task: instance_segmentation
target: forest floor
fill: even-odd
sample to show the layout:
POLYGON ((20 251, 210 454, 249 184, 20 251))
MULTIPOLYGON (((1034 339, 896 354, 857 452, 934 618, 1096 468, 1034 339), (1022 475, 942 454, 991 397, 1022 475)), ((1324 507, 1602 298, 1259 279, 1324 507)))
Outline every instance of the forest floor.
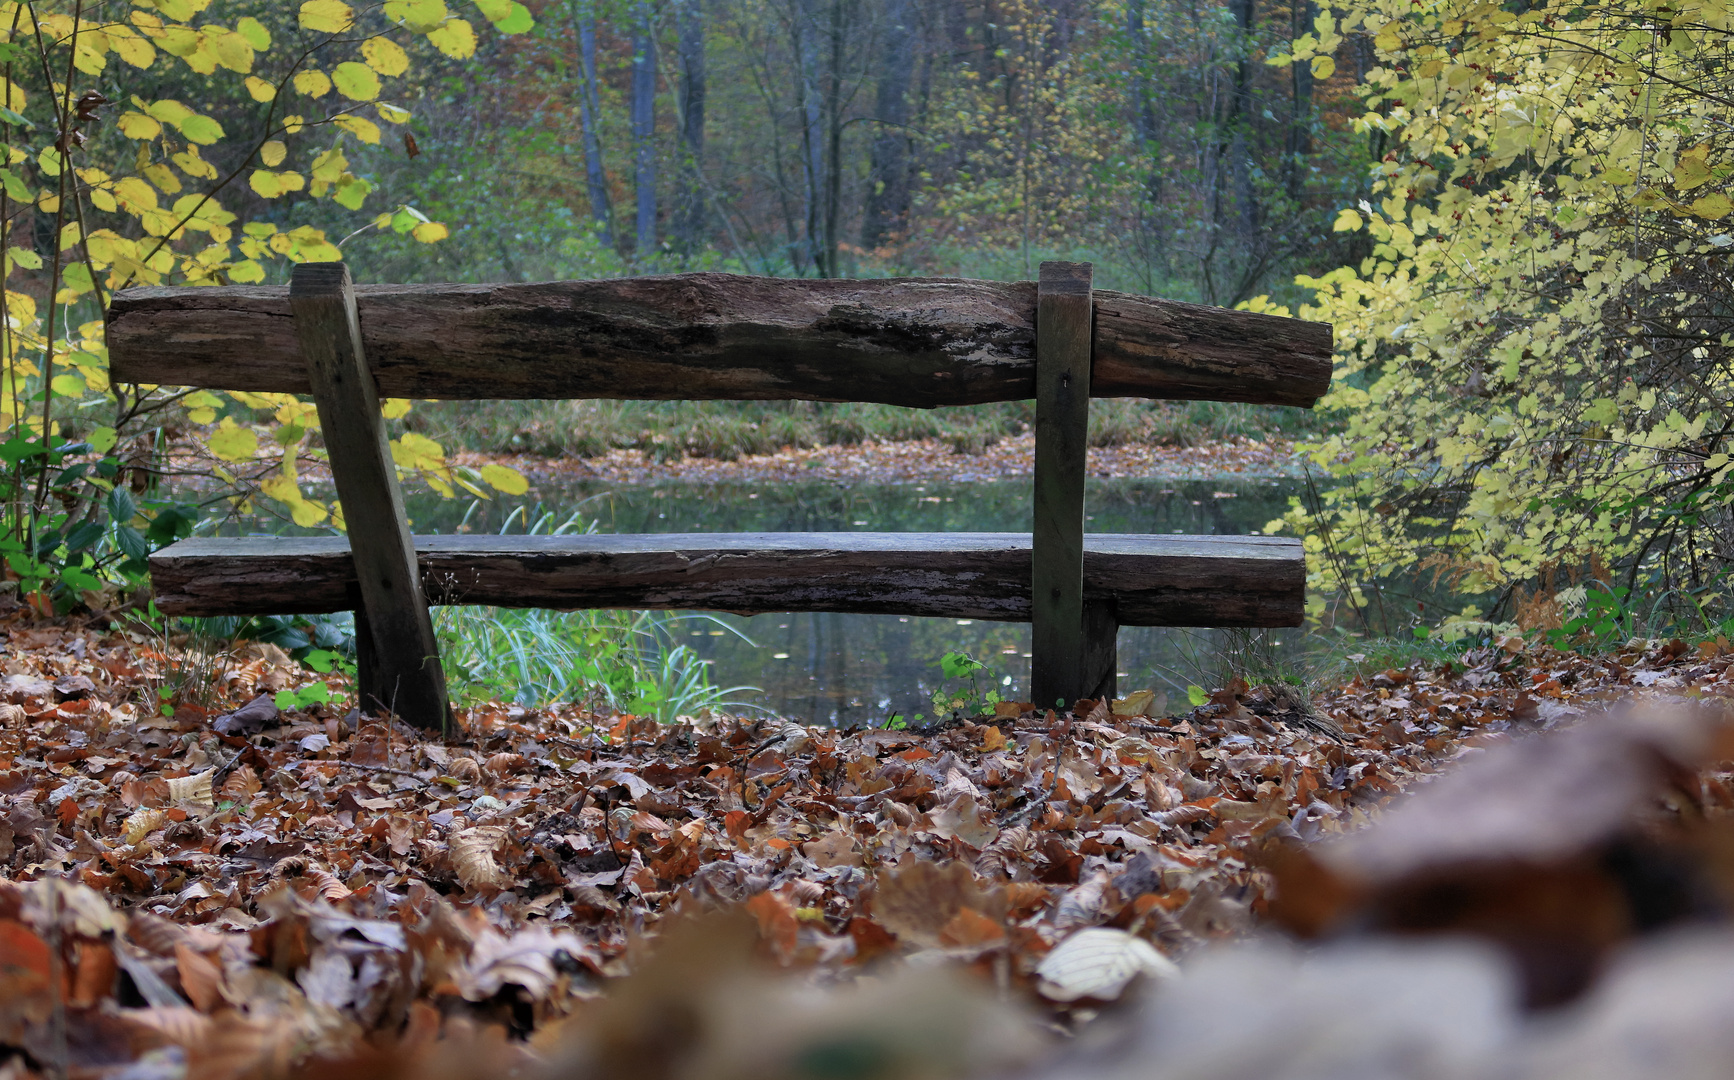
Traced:
MULTIPOLYGON (((980 450, 961 453, 942 440, 932 438, 786 448, 727 459, 699 456, 655 457, 638 448, 608 450, 591 457, 457 451, 447 457, 452 464, 477 468, 491 463, 512 466, 535 484, 590 480, 615 485, 650 486, 667 483, 792 483, 835 482, 859 485, 984 482, 1033 476, 1034 436, 1008 436, 980 450)), ((1306 464, 1289 439, 1229 436, 1206 443, 1188 446, 1144 443, 1090 448, 1087 453, 1087 476, 1097 479, 1232 480, 1303 476, 1306 464)), ((177 442, 170 460, 184 490, 218 490, 215 469, 223 465, 198 438, 177 442)), ((280 467, 280 448, 262 441, 255 471, 264 476, 280 467)), ((322 463, 302 462, 297 472, 304 480, 329 482, 329 469, 322 463)))
MULTIPOLYGON (((640 449, 615 449, 594 457, 480 454, 464 451, 453 456, 455 464, 477 466, 491 462, 510 465, 535 481, 582 478, 617 484, 648 485, 670 482, 797 482, 834 481, 862 484, 989 481, 1033 475, 1034 435, 1009 436, 979 450, 963 452, 938 439, 863 442, 858 444, 784 448, 770 453, 742 455, 732 460, 693 456, 659 460, 640 449)), ((1207 479, 1301 475, 1302 465, 1289 439, 1231 436, 1195 446, 1131 444, 1088 449, 1087 475, 1103 479, 1207 479)))
MULTIPOLYGON (((1288 688, 1228 686, 1182 716, 1149 716, 1150 695, 1081 704, 1066 716, 1014 704, 917 731, 831 729, 716 714, 666 725, 568 708, 473 707, 446 738, 358 715, 341 703, 280 712, 273 697, 319 678, 269 645, 204 655, 141 631, 33 619, 8 615, 0 712, 0 1074, 145 1078, 593 1076, 856 1077, 1005 1075, 1190 1076, 1165 1051, 1189 1039, 1193 1056, 1266 1054, 1274 1076, 1291 1056, 1426 1052, 1440 1076, 1486 1075, 1487 1023, 1532 1049, 1510 1076, 1557 1076, 1559 1023, 1534 1036, 1516 1001, 1545 1005, 1586 991, 1624 940, 1729 891, 1727 815, 1734 806, 1721 711, 1734 690, 1734 655, 1721 643, 1646 642, 1592 658, 1505 640, 1438 667, 1364 671, 1309 701, 1288 688), (1511 965, 1473 949, 1355 945, 1322 968, 1274 944, 1252 954, 1220 948, 1270 922, 1304 934, 1348 926, 1470 931, 1510 947, 1511 965), (1600 716, 1634 700, 1669 715, 1648 725, 1600 716), (1393 815, 1380 808, 1419 783, 1421 796, 1393 815), (1623 898, 1641 886, 1645 920, 1629 916, 1623 898), (1184 995, 1126 989, 1181 979, 1184 995), (1167 1024, 1163 1056, 1138 1041, 1167 1024)), ((1671 1020, 1732 1002, 1726 971, 1663 956, 1633 978, 1665 979, 1671 1020)), ((1722 938, 1690 955, 1734 958, 1722 938)), ((1293 1075, 1373 1074, 1342 1065, 1293 1075)))

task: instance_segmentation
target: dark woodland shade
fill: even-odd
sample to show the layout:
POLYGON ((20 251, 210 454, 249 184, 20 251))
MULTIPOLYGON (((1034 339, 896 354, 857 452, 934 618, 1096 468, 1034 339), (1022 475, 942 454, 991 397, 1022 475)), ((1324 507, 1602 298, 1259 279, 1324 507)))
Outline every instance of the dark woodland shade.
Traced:
MULTIPOLYGON (((857 401, 928 408, 1034 398, 1036 284, 945 279, 814 280, 705 273, 615 280, 483 285, 366 285, 355 287, 365 348, 381 396, 444 399, 567 398, 857 401)), ((1332 335, 1326 324, 1100 291, 1095 295, 1092 397, 1147 397, 1311 406, 1330 384, 1332 335)), ((134 288, 115 295, 107 319, 112 376, 118 382, 298 393, 311 389, 290 316, 288 287, 231 286, 207 288, 134 288)))
MULTIPOLYGON (((707 609, 742 613, 801 611, 879 613, 1017 621, 1030 620, 1031 542, 1028 534, 771 533, 544 536, 414 536, 423 589, 430 602, 541 608, 707 609)), ((1085 600, 1110 603, 1120 625, 1276 627, 1300 625, 1305 575, 1302 544, 1290 538, 1092 534, 1084 540, 1085 600)), ((333 612, 357 607, 358 585, 348 540, 341 537, 251 537, 185 539, 150 556, 151 573, 161 611, 185 615, 333 612)))

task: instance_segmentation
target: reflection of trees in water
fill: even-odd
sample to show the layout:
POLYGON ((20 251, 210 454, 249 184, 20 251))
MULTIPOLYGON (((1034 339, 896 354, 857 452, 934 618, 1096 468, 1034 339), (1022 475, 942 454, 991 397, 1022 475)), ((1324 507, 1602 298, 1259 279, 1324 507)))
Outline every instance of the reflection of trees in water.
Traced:
MULTIPOLYGON (((943 681, 936 662, 946 651, 964 651, 984 662, 990 670, 978 678, 979 690, 997 689, 1010 700, 1027 693, 1029 628, 1023 624, 977 622, 959 627, 954 620, 826 613, 764 616, 730 620, 759 645, 757 649, 733 637, 692 639, 696 649, 712 660, 718 681, 758 685, 765 692, 754 701, 764 708, 812 722, 877 726, 892 712, 931 714, 931 694, 943 681), (1000 684, 1005 674, 1014 677, 1010 688, 1000 684), (788 660, 771 659, 777 653, 788 653, 788 660)), ((1121 690, 1151 688, 1166 691, 1173 708, 1182 708, 1187 683, 1209 681, 1220 650, 1221 634, 1211 630, 1127 626, 1120 631, 1121 690)), ((1303 643, 1300 631, 1272 631, 1284 651, 1298 653, 1303 643)))
MULTIPOLYGON (((993 673, 978 685, 1020 695, 1028 686, 1028 625, 929 619, 824 613, 725 618, 755 643, 707 634, 683 639, 709 660, 717 685, 755 685, 765 690, 759 704, 789 716, 843 724, 881 724, 890 712, 931 713, 931 693, 942 681, 936 662, 947 651, 961 650, 987 663, 993 673), (1001 677, 1010 674, 1013 687, 1000 686, 1001 677)), ((671 485, 658 488, 611 488, 581 483, 562 489, 540 486, 544 507, 517 518, 534 520, 545 512, 556 525, 580 509, 605 532, 950 531, 1028 531, 1031 508, 1031 483, 1017 478, 988 483, 851 487, 829 482, 782 484, 671 485)), ((1240 534, 1257 531, 1284 511, 1298 481, 1091 480, 1086 501, 1090 532, 1240 534)), ((1120 633, 1121 688, 1168 687, 1177 707, 1185 694, 1156 673, 1187 672, 1215 649, 1210 632, 1127 627, 1120 633)), ((410 496, 417 531, 450 531, 468 510, 472 532, 495 532, 517 507, 496 502, 474 508, 428 496, 410 496)))
MULTIPOLYGON (((656 488, 610 488, 579 482, 564 488, 540 485, 541 507, 528 514, 531 520, 546 512, 558 523, 578 511, 606 532, 769 531, 1028 531, 1032 485, 1022 478, 989 483, 847 487, 833 483, 779 484, 673 485, 656 488)), ((1296 481, 1095 481, 1089 482, 1086 500, 1089 532, 1236 533, 1255 531, 1287 509, 1287 497, 1299 490, 1296 481), (1231 493, 1233 498, 1215 498, 1217 492, 1231 493)), ((458 501, 413 494, 407 500, 418 531, 451 531, 467 516, 472 532, 496 532, 518 506, 497 501, 471 507, 458 501)), ((525 515, 520 514, 512 529, 520 532, 525 515)))

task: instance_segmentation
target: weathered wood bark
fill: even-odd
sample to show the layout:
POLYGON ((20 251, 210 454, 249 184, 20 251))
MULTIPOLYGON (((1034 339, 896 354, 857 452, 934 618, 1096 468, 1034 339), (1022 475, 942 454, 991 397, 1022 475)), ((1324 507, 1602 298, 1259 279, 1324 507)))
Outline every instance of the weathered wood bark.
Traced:
MULTIPOLYGON (((356 287, 364 343, 382 396, 416 398, 809 399, 929 407, 1033 398, 1035 284, 939 279, 844 280, 776 279, 705 273, 617 280, 495 285, 377 285, 356 287)), ((1095 297, 1095 357, 1091 396, 1218 400, 1309 406, 1330 384, 1332 330, 1324 324, 1098 291, 1095 297)), ((310 389, 290 321, 287 288, 230 286, 211 288, 134 288, 115 295, 107 317, 112 376, 118 382, 303 393, 310 389)))
MULTIPOLYGON (((605 608, 718 610, 744 613, 830 611, 1029 621, 1031 544, 1027 534, 771 533, 544 536, 414 536, 424 590, 432 603, 563 609, 605 608)), ((1088 535, 1084 541, 1085 600, 1111 605, 1119 625, 1226 626, 1295 626, 1301 622, 1305 571, 1301 543, 1284 537, 1088 535)), ((332 612, 354 608, 358 585, 346 537, 247 537, 185 539, 150 556, 150 567, 161 611, 181 615, 332 612)))
POLYGON ((1041 707, 1070 702, 1086 694, 1083 577, 1084 504, 1091 362, 1092 268, 1088 263, 1044 262, 1040 268, 1037 319, 1037 381, 1032 548, 1032 628, 1031 699, 1041 707))
POLYGON ((309 263, 296 266, 291 288, 294 325, 307 365, 336 486, 354 546, 351 564, 357 578, 358 635, 371 641, 371 654, 364 647, 358 691, 364 711, 384 710, 420 727, 444 730, 449 720, 449 705, 437 646, 420 583, 394 463, 381 418, 379 402, 363 350, 348 270, 343 263, 309 263))

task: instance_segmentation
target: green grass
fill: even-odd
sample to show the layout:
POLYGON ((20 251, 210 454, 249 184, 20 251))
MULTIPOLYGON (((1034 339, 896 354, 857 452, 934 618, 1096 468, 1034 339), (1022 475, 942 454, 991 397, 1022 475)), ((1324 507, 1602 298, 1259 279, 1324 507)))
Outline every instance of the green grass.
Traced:
POLYGON ((744 707, 734 697, 755 687, 717 688, 711 680, 707 662, 685 645, 675 645, 676 627, 701 617, 662 616, 651 612, 601 611, 562 612, 474 607, 437 607, 432 610, 448 684, 457 702, 510 701, 527 707, 573 701, 593 709, 653 716, 664 723, 701 710, 744 707))
MULTIPOLYGON (((725 624, 706 616, 679 616, 647 611, 594 610, 566 612, 470 606, 435 606, 431 611, 450 694, 459 705, 501 700, 531 707, 573 702, 597 711, 628 712, 666 722, 704 710, 752 708, 737 699, 755 687, 718 688, 712 681, 708 662, 679 642, 689 622, 725 624)), ((140 625, 162 639, 162 651, 174 657, 165 674, 165 700, 206 702, 214 665, 243 641, 269 642, 300 659, 316 647, 354 658, 353 624, 347 612, 329 616, 266 616, 195 619, 140 618, 140 625)), ((595 530, 578 512, 561 519, 539 506, 520 506, 508 517, 499 532, 562 534, 595 530)))
MULTIPOLYGON (((528 707, 574 701, 592 709, 654 716, 663 723, 706 709, 743 707, 733 696, 755 687, 716 688, 710 677, 709 662, 678 641, 678 629, 693 621, 716 622, 708 616, 673 616, 647 611, 597 610, 566 612, 469 606, 439 606, 431 609, 448 685, 457 702, 503 700, 528 707)), ((539 505, 518 507, 499 528, 502 535, 520 527, 525 534, 593 532, 596 526, 576 511, 557 524, 555 515, 539 505)))
MULTIPOLYGON (((798 448, 877 441, 943 440, 958 454, 976 453, 1002 439, 1029 431, 1034 421, 1033 402, 1017 402, 923 410, 874 404, 795 402, 666 402, 579 400, 569 401, 422 402, 401 424, 440 443, 448 450, 495 454, 525 453, 549 457, 595 457, 617 448, 635 448, 662 462, 687 456, 728 460, 798 448)), ((1233 436, 1303 435, 1321 430, 1318 416, 1306 410, 1209 402, 1159 402, 1103 398, 1092 405, 1089 442, 1096 447, 1134 444, 1199 445, 1233 436)))

